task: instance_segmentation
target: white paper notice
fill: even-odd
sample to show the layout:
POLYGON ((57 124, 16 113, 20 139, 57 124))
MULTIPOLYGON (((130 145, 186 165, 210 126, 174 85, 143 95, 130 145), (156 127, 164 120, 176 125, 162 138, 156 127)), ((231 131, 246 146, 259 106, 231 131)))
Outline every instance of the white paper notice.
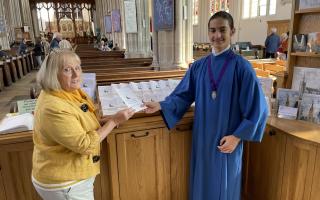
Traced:
POLYGON ((291 119, 295 119, 297 118, 297 114, 298 108, 296 108, 285 106, 280 105, 279 107, 278 116, 280 118, 291 119))

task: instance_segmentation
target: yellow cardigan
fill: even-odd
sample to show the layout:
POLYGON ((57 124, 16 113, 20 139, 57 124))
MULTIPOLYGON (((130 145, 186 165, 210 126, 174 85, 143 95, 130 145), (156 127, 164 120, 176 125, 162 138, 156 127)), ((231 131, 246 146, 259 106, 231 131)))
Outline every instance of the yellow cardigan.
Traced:
POLYGON ((100 154, 100 137, 95 130, 100 127, 99 123, 95 115, 90 111, 85 112, 80 109, 81 103, 77 103, 54 96, 46 92, 42 91, 37 101, 35 112, 35 119, 33 139, 34 143, 32 176, 38 181, 42 183, 49 184, 59 183, 69 181, 86 179, 100 173, 100 162, 96 159, 100 154))

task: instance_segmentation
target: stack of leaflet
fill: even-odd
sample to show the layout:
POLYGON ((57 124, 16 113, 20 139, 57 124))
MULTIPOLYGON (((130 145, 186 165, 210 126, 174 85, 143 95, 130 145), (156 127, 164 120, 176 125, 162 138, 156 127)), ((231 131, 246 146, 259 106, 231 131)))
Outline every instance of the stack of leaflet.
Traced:
POLYGON ((143 102, 156 102, 163 101, 176 87, 180 82, 180 80, 174 79, 167 80, 134 82, 127 83, 113 84, 110 86, 98 86, 99 99, 100 101, 103 115, 111 115, 121 110, 129 107, 134 109, 136 112, 140 111, 146 107, 143 106, 143 102))

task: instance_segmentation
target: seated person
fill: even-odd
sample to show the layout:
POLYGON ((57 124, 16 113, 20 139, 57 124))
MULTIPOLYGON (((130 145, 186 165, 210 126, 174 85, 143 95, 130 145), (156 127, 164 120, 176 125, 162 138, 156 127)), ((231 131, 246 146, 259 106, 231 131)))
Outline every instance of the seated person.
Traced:
POLYGON ((117 43, 115 43, 115 46, 111 49, 114 51, 120 51, 120 48, 119 48, 117 43))
POLYGON ((72 46, 70 42, 68 40, 64 39, 62 39, 59 43, 59 48, 62 49, 67 49, 72 50, 72 46))
POLYGON ((25 37, 21 42, 18 49, 18 54, 21 55, 27 53, 27 48, 26 41, 25 37))
POLYGON ((0 44, 0 60, 2 59, 6 59, 4 58, 8 57, 8 54, 2 50, 2 46, 0 44))

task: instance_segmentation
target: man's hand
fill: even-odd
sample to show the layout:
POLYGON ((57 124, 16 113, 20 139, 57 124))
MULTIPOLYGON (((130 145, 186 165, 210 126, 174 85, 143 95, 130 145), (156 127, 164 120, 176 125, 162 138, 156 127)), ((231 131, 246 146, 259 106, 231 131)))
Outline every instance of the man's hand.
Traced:
POLYGON ((146 102, 145 101, 144 106, 148 107, 145 109, 145 113, 149 114, 152 113, 156 112, 162 109, 161 108, 161 107, 159 102, 146 102))
POLYGON ((218 146, 218 149, 223 153, 232 153, 235 149, 240 141, 240 138, 237 137, 233 135, 227 135, 229 136, 224 136, 220 141, 220 146, 218 146))

